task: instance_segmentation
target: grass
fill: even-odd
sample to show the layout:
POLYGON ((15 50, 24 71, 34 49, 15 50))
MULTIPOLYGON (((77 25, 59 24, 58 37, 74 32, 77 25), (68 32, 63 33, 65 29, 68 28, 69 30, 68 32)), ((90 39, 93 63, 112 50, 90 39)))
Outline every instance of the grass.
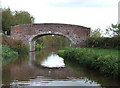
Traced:
POLYGON ((107 49, 109 50, 105 49, 91 48, 75 48, 69 47, 63 50, 59 50, 58 53, 59 55, 65 59, 70 60, 76 62, 78 62, 80 64, 88 67, 99 71, 99 72, 108 76, 110 76, 114 78, 115 78, 119 77, 120 71, 120 60, 118 54, 120 51, 112 49, 107 49))
POLYGON ((94 50, 92 51, 96 52, 96 54, 109 55, 116 56, 117 58, 120 52, 120 50, 114 49, 107 49, 95 48, 86 48, 89 50, 94 50))
POLYGON ((2 65, 6 65, 10 62, 16 59, 17 59, 18 55, 18 52, 15 51, 8 47, 8 45, 2 45, 2 54, 3 60, 2 61, 2 65))
POLYGON ((17 59, 19 53, 20 54, 27 54, 28 52, 28 46, 27 46, 23 44, 22 45, 22 41, 9 38, 3 38, 1 43, 1 41, 0 40, 0 45, 2 45, 2 58, 3 56, 2 64, 5 65, 6 65, 10 62, 17 59))
POLYGON ((24 54, 28 53, 29 49, 28 51, 29 46, 27 46, 21 43, 23 42, 21 40, 17 40, 9 38, 3 38, 2 41, 2 45, 6 45, 13 50, 17 52, 19 53, 17 54, 22 54, 20 53, 24 54))
POLYGON ((18 56, 18 52, 14 51, 6 45, 2 45, 2 57, 4 58, 9 57, 18 56))

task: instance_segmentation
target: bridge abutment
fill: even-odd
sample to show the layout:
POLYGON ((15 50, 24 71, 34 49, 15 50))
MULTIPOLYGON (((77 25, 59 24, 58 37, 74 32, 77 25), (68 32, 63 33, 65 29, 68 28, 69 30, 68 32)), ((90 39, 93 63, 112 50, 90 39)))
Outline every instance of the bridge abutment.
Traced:
POLYGON ((31 41, 30 43, 29 41, 30 50, 28 51, 34 52, 35 50, 35 45, 36 41, 31 41))

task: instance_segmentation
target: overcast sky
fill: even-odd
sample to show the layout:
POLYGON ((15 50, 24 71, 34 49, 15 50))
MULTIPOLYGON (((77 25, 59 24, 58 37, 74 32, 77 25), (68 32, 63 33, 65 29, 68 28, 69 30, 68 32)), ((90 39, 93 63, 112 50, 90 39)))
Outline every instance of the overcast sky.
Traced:
POLYGON ((12 11, 17 10, 19 11, 22 10, 28 11, 31 15, 35 17, 35 23, 62 23, 73 24, 80 25, 84 26, 89 27, 94 30, 96 28, 101 28, 104 32, 105 28, 106 28, 112 24, 112 23, 116 24, 118 21, 118 4, 119 0, 1 0, 2 9, 3 8, 5 8, 10 7, 12 11))

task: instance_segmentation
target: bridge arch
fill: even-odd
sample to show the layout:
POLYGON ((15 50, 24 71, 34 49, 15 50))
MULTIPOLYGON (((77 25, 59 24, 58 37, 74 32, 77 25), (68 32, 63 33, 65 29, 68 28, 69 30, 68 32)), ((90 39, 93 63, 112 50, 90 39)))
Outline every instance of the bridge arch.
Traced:
POLYGON ((84 41, 86 40, 87 36, 91 35, 90 34, 90 28, 85 27, 77 25, 66 24, 52 23, 45 23, 41 24, 35 24, 19 25, 11 27, 11 35, 10 37, 14 39, 20 40, 24 43, 22 44, 29 45, 30 45, 30 51, 34 51, 35 49, 35 39, 38 37, 46 35, 59 35, 63 36, 67 38, 71 41, 72 45, 78 45, 82 46, 86 44, 85 43, 84 41))
POLYGON ((70 40, 72 45, 74 45, 74 43, 72 39, 70 38, 69 37, 69 36, 64 35, 60 33, 57 33, 57 32, 53 34, 51 33, 45 34, 41 34, 39 33, 30 37, 29 42, 30 47, 30 51, 35 51, 35 44, 37 39, 44 36, 49 35, 56 35, 63 36, 70 40))

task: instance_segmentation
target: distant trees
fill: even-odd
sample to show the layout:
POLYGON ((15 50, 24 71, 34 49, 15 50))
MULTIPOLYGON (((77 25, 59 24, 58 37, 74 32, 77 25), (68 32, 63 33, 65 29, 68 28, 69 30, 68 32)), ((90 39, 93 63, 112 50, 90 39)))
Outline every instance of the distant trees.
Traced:
POLYGON ((115 38, 115 36, 119 36, 120 38, 120 24, 111 24, 111 26, 106 29, 106 32, 110 37, 111 33, 109 32, 112 32, 112 34, 115 38))
POLYGON ((120 49, 120 24, 115 24, 117 25, 112 24, 111 26, 106 29, 106 32, 107 36, 110 36, 108 37, 102 37, 101 34, 100 29, 99 29, 92 31, 91 37, 88 37, 86 41, 87 45, 87 47, 94 47, 105 48, 109 48, 120 49))
POLYGON ((15 11, 14 20, 13 18, 14 22, 15 25, 22 24, 34 23, 34 17, 31 16, 28 12, 24 11, 15 11))
MULTIPOLYGON (((107 28, 106 29, 106 35, 110 37, 120 37, 120 24, 110 24, 112 25, 107 28)), ((103 36, 101 36, 102 34, 101 29, 98 28, 98 29, 93 30, 91 34, 91 37, 98 38, 103 36)))
POLYGON ((42 37, 41 37, 37 39, 36 44, 36 50, 40 50, 40 48, 49 48, 55 46, 53 47, 57 46, 61 47, 65 46, 69 46, 71 42, 70 41, 70 40, 63 36, 55 35, 47 35, 42 37))
POLYGON ((99 29, 95 29, 93 32, 92 30, 91 37, 97 38, 101 37, 101 29, 97 28, 99 29))
POLYGON ((2 27, 3 33, 5 31, 10 32, 10 26, 13 26, 13 15, 10 9, 10 8, 6 9, 3 9, 2 12, 2 27))
POLYGON ((7 8, 3 9, 2 10, 2 29, 4 33, 6 30, 9 35, 10 33, 10 27, 16 25, 27 24, 34 23, 34 17, 30 15, 27 11, 14 11, 14 12, 10 10, 10 8, 5 9, 7 8))

